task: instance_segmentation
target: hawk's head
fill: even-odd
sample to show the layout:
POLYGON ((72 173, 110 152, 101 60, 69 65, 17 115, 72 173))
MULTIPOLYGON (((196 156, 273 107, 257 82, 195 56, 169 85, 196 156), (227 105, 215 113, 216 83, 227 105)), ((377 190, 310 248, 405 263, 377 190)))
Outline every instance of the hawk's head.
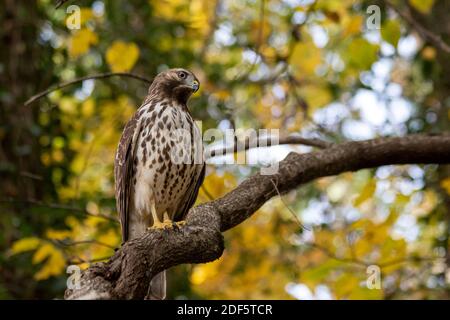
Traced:
POLYGON ((149 94, 153 94, 161 96, 161 98, 167 98, 174 99, 181 103, 185 104, 191 95, 198 90, 200 84, 198 80, 193 73, 187 70, 180 68, 173 68, 160 73, 155 77, 151 86, 150 85, 149 94))

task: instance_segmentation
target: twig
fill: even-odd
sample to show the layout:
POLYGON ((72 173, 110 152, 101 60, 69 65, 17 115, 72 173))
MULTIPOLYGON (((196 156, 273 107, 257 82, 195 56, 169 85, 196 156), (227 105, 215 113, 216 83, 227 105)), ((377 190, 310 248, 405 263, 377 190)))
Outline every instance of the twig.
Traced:
POLYGON ((38 206, 45 207, 53 209, 58 209, 71 211, 80 213, 84 215, 96 217, 105 219, 115 223, 118 223, 117 219, 114 218, 110 216, 102 214, 93 214, 84 209, 76 207, 61 204, 51 203, 47 203, 36 200, 30 199, 0 199, 0 203, 25 203, 32 204, 38 206))
POLYGON ((201 188, 210 201, 214 200, 214 198, 208 190, 204 184, 203 185, 202 183, 201 188))
POLYGON ((277 185, 271 178, 271 181, 279 197, 282 202, 292 215, 298 224, 301 228, 307 230, 307 231, 311 231, 312 230, 308 228, 303 225, 299 219, 296 214, 288 205, 284 200, 282 197, 282 196, 278 189, 277 185))
POLYGON ((296 136, 289 136, 280 138, 278 142, 273 143, 271 137, 261 137, 252 143, 249 142, 251 141, 247 138, 242 148, 240 144, 234 143, 230 146, 218 149, 214 149, 206 152, 206 158, 208 159, 217 156, 221 156, 236 152, 245 151, 254 148, 263 147, 267 147, 279 145, 298 144, 315 147, 322 149, 324 149, 332 146, 332 143, 315 138, 304 138, 296 136))
POLYGON ((433 261, 441 259, 446 259, 443 257, 419 257, 411 256, 413 257, 408 257, 401 259, 393 259, 393 260, 381 263, 372 263, 377 265, 381 268, 386 268, 386 267, 398 264, 407 263, 418 262, 433 261))
POLYGON ((107 72, 109 73, 104 73, 91 75, 78 78, 70 81, 57 84, 55 86, 48 88, 48 89, 37 94, 28 99, 24 104, 25 107, 29 105, 52 92, 87 80, 94 79, 101 79, 108 78, 116 76, 127 77, 135 79, 150 84, 153 82, 149 79, 142 76, 126 72, 107 72))
POLYGON ((335 260, 346 263, 350 263, 359 265, 367 267, 368 266, 372 264, 355 258, 345 258, 337 256, 337 255, 330 251, 326 248, 316 243, 307 243, 307 245, 311 247, 319 250, 329 257, 335 260))
POLYGON ((260 51, 263 39, 264 31, 265 9, 265 0, 260 0, 260 13, 259 22, 260 20, 257 36, 256 42, 256 46, 254 47, 255 57, 251 64, 250 65, 247 69, 248 70, 243 69, 234 77, 233 82, 238 80, 245 79, 247 78, 254 68, 257 63, 259 55, 260 56, 261 56, 260 51))
POLYGON ((27 171, 22 171, 18 173, 20 174, 18 175, 25 177, 36 180, 40 180, 41 181, 45 179, 40 175, 35 174, 27 171))
POLYGON ((77 262, 73 260, 68 260, 67 263, 69 265, 73 264, 77 265, 85 263, 89 263, 89 264, 103 261, 107 260, 112 256, 107 256, 93 259, 87 260, 83 259, 80 257, 77 256, 74 258, 78 259, 78 262, 77 262))
POLYGON ((359 259, 355 257, 349 258, 343 258, 338 256, 330 251, 326 248, 316 243, 307 243, 307 245, 313 248, 317 249, 321 251, 329 257, 335 260, 346 263, 351 263, 356 264, 367 267, 371 265, 375 265, 381 268, 385 268, 394 265, 403 263, 414 262, 419 262, 432 261, 445 258, 441 257, 415 257, 415 256, 397 259, 393 259, 393 260, 381 263, 374 261, 364 261, 359 259))
POLYGON ((62 5, 71 0, 57 0, 56 2, 55 9, 59 9, 62 5))
POLYGON ((115 251, 116 247, 110 245, 96 240, 89 240, 71 241, 57 240, 49 239, 45 239, 52 242, 58 245, 64 246, 64 247, 80 245, 87 244, 93 244, 106 247, 115 251))
POLYGON ((440 36, 426 29, 413 18, 409 9, 407 10, 401 10, 394 5, 394 4, 387 0, 384 2, 392 9, 401 17, 413 28, 417 31, 424 40, 428 41, 436 47, 446 53, 450 53, 450 46, 444 42, 440 36))
POLYGON ((212 17, 210 18, 208 23, 209 25, 209 29, 208 33, 205 38, 204 42, 200 51, 198 55, 199 58, 198 61, 203 62, 204 58, 215 32, 217 28, 218 22, 218 12, 221 5, 221 0, 215 0, 215 5, 213 11, 212 17))
POLYGON ((304 114, 304 119, 308 121, 320 131, 324 134, 325 134, 332 137, 337 135, 336 134, 332 132, 322 125, 316 122, 309 116, 308 109, 309 107, 306 101, 297 93, 296 88, 296 87, 301 84, 299 80, 295 78, 295 76, 290 73, 289 72, 287 79, 292 93, 297 104, 302 110, 304 114))

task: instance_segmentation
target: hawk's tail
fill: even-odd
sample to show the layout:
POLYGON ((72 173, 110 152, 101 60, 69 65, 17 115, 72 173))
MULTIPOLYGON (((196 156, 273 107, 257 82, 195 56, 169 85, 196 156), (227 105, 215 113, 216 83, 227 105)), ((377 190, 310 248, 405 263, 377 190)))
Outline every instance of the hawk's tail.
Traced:
POLYGON ((154 300, 164 300, 166 296, 166 271, 163 271, 158 274, 154 276, 150 283, 149 290, 147 295, 147 299, 154 300))

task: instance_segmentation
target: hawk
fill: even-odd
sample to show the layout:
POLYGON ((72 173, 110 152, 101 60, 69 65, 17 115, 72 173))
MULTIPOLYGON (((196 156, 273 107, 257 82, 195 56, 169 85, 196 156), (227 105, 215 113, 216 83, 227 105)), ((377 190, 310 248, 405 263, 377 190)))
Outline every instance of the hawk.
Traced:
MULTIPOLYGON (((123 242, 142 236, 150 228, 170 228, 176 225, 181 226, 184 218, 196 199, 205 174, 205 168, 200 130, 194 121, 187 107, 187 102, 191 95, 199 89, 199 82, 193 73, 180 68, 166 70, 157 75, 150 86, 146 99, 126 125, 123 132, 117 149, 114 168, 115 180, 116 202, 121 224, 123 242)), ((164 299, 166 288, 165 270, 151 280, 148 297, 152 299, 164 299)))

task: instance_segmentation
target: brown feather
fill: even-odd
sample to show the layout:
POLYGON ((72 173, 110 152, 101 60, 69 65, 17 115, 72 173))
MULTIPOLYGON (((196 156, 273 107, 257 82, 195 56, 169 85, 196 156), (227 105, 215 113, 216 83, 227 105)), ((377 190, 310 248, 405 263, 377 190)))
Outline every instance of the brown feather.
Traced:
POLYGON ((115 162, 115 180, 116 200, 116 204, 120 219, 122 234, 122 241, 124 242, 128 240, 128 226, 130 207, 130 202, 132 193, 134 170, 133 164, 136 147, 136 145, 141 128, 139 120, 139 113, 135 113, 132 119, 126 124, 118 146, 115 162))

